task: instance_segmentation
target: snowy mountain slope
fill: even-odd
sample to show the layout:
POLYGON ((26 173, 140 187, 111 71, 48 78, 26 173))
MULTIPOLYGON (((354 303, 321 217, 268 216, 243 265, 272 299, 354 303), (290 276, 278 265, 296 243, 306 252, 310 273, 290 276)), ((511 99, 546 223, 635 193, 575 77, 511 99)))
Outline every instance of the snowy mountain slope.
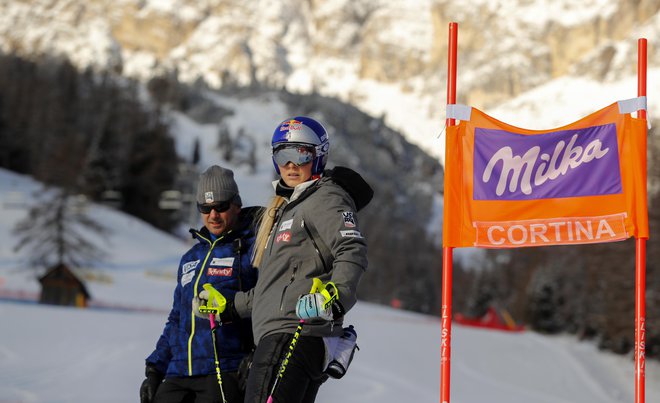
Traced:
POLYGON ((232 115, 222 120, 234 134, 243 129, 248 136, 258 139, 256 143, 257 151, 256 169, 253 173, 246 167, 223 160, 221 150, 217 147, 219 126, 214 123, 202 124, 179 112, 172 112, 172 131, 178 153, 183 156, 191 156, 195 139, 199 140, 200 150, 200 159, 198 166, 203 169, 211 165, 221 163, 234 170, 236 179, 240 186, 241 195, 245 205, 266 205, 272 195, 272 189, 270 184, 273 179, 273 167, 270 161, 270 139, 275 124, 289 115, 283 103, 269 97, 261 99, 252 98, 248 99, 233 99, 216 94, 209 94, 218 105, 227 105, 232 115))
MULTIPOLYGON (((149 279, 162 277, 171 282, 176 274, 176 268, 181 256, 189 247, 188 243, 157 230, 139 219, 119 212, 111 208, 95 204, 89 204, 86 208, 89 215, 98 218, 110 233, 104 237, 87 231, 86 237, 107 254, 103 259, 93 263, 89 269, 104 270, 102 276, 95 276, 93 271, 89 271, 89 275, 103 281, 93 281, 89 283, 88 289, 93 298, 103 301, 108 301, 107 295, 119 286, 124 292, 134 294, 133 302, 148 303, 150 297, 141 291, 146 288, 158 287, 160 283, 149 279), (116 273, 125 273, 122 277, 116 273), (150 236, 142 236, 145 232, 150 236)), ((33 194, 43 191, 43 187, 26 176, 0 169, 0 272, 0 296, 6 291, 23 291, 29 293, 35 293, 41 290, 36 278, 43 274, 42 269, 29 267, 26 262, 31 251, 28 247, 15 252, 16 239, 12 231, 17 222, 25 218, 29 208, 34 201, 33 194)), ((170 285, 162 284, 167 293, 171 293, 170 285)), ((111 301, 118 304, 122 301, 111 301)))
MULTIPOLYGON (((637 97, 637 77, 629 77, 620 81, 606 85, 583 77, 572 77, 568 76, 559 78, 532 90, 489 111, 492 116, 511 124, 529 129, 552 129, 571 123, 585 116, 617 101, 637 97), (549 100, 546 104, 540 100, 549 100)), ((659 117, 660 109, 652 96, 660 86, 660 69, 656 68, 648 71, 648 98, 649 106, 648 119, 653 120, 659 117)))
MULTIPOLYGON (((434 155, 441 155, 444 139, 438 138, 443 122, 447 21, 459 21, 459 102, 472 104, 511 124, 532 128, 558 127, 611 102, 636 95, 634 74, 635 40, 642 35, 651 40, 649 85, 650 117, 658 116, 660 103, 654 102, 653 94, 658 93, 658 53, 652 49, 660 27, 657 15, 658 1, 625 2, 593 0, 583 2, 553 1, 472 1, 468 4, 450 1, 421 1, 411 4, 392 1, 338 1, 308 2, 297 8, 297 2, 183 1, 117 1, 36 0, 0 3, 0 48, 29 55, 45 52, 69 55, 78 65, 108 68, 144 79, 176 66, 180 79, 191 82, 202 76, 212 85, 220 85, 225 77, 243 84, 255 79, 297 91, 313 91, 342 98, 385 120, 434 155)), ((108 273, 113 283, 91 283, 91 293, 102 300, 142 304, 169 299, 173 263, 176 253, 160 261, 162 251, 186 247, 182 241, 146 256, 139 255, 147 250, 132 242, 140 228, 124 232, 133 222, 119 219, 118 241, 108 241, 115 252, 130 247, 126 253, 114 253, 105 268, 120 268, 108 273), (163 292, 164 298, 150 296, 145 289, 163 292), (113 298, 116 286, 126 291, 113 298), (154 273, 169 275, 157 281, 154 273)), ((0 287, 22 287, 36 292, 37 285, 24 274, 9 270, 18 265, 18 257, 10 252, 13 242, 1 240, 0 249, 8 254, 0 260, 4 272, 0 287)), ((270 167, 264 158, 255 175, 242 168, 236 169, 238 180, 247 184, 248 200, 265 200, 270 167)), ((279 109, 266 104, 243 116, 232 118, 232 127, 250 124, 267 139, 279 109)), ((522 402, 551 392, 525 391, 526 385, 510 384, 500 377, 482 390, 519 390, 522 402)), ((193 132, 213 143, 216 129, 213 125, 201 128, 175 113, 174 117, 183 132, 193 132)), ((622 392, 609 377, 605 382, 591 381, 569 372, 576 379, 584 379, 590 390, 603 383, 615 385, 613 396, 630 396, 630 387, 622 392)), ((387 386, 400 376, 395 370, 373 381, 373 386, 391 394, 387 386)), ((190 155, 193 137, 179 138, 183 155, 190 155)), ((584 396, 572 391, 584 401, 601 401, 601 393, 584 396)), ((490 374, 466 370, 476 378, 490 379, 490 374)), ((470 395, 469 401, 483 401, 486 397, 470 395)), ((216 154, 209 154, 207 161, 216 162, 216 154)), ((99 215, 107 209, 90 207, 99 215)), ((596 371, 588 365, 579 373, 596 371)), ((499 362, 510 360, 508 356, 495 358, 499 362)), ((129 401, 135 398, 132 384, 129 401)), ((632 380, 629 373, 620 379, 632 380)), ((89 385, 102 386, 90 379, 89 385)), ((522 361, 515 365, 528 368, 522 361)))
MULTIPOLYGON (((40 186, 29 178, 0 170, 0 313, 3 325, 0 339, 0 402, 59 403, 79 402, 110 403, 135 401, 143 375, 144 358, 151 352, 166 320, 171 301, 178 256, 187 249, 188 244, 104 206, 88 205, 89 212, 114 230, 104 244, 109 254, 108 261, 99 263, 94 276, 87 276, 87 284, 93 298, 91 308, 79 309, 40 305, 32 302, 39 290, 34 274, 20 264, 22 255, 12 251, 11 226, 23 215, 21 210, 7 207, 6 200, 17 200, 10 192, 22 192, 25 196, 40 186), (15 296, 21 291, 26 301, 12 302, 5 299, 8 295, 15 296)), ((513 334, 454 325, 452 341, 452 403, 490 402, 495 403, 600 403, 633 402, 634 361, 628 356, 619 356, 598 351, 592 343, 579 343, 571 336, 548 337, 531 332, 513 334)), ((440 321, 435 318, 360 302, 349 315, 349 321, 357 326, 360 350, 348 374, 341 380, 331 380, 321 390, 318 403, 343 402, 352 403, 437 402, 439 397, 440 361, 440 321)), ((655 361, 647 361, 647 402, 660 399, 660 365, 655 361)))
MULTIPOLYGON (((552 128, 549 117, 564 107, 561 99, 524 95, 540 85, 561 88, 566 98, 583 98, 588 110, 593 110, 601 92, 611 93, 607 100, 616 101, 622 95, 612 93, 618 83, 635 75, 636 39, 643 36, 650 38, 649 67, 660 68, 660 55, 653 51, 653 41, 660 33, 659 1, 636 2, 625 0, 592 0, 580 2, 539 0, 473 1, 468 4, 446 0, 420 0, 406 4, 392 0, 306 2, 301 0, 243 2, 238 0, 188 2, 181 0, 118 1, 30 0, 0 3, 0 50, 31 56, 42 53, 67 55, 79 67, 109 69, 144 80, 167 71, 175 71, 180 80, 189 83, 202 79, 214 88, 230 83, 241 85, 257 83, 298 92, 333 96, 357 106, 376 117, 384 116, 385 122, 433 155, 442 156, 444 144, 438 137, 444 123, 447 45, 447 25, 451 20, 459 23, 458 101, 489 111, 523 95, 525 104, 537 110, 536 123, 552 128), (562 77, 578 80, 585 85, 565 87, 562 77)), ((649 79, 649 94, 658 92, 660 83, 649 79)), ((660 104, 651 102, 652 117, 660 112, 660 104)), ((634 85, 623 97, 635 96, 634 85)), ((508 113, 517 114, 515 109, 507 108, 508 113)), ((508 123, 520 125, 515 118, 508 123)))
MULTIPOLYGON (((6 326, 0 336, 0 401, 30 403, 62 403, 79 402, 110 403, 136 401, 144 370, 144 359, 152 350, 166 320, 166 312, 126 312, 104 309, 77 309, 13 303, 0 301, 0 313, 6 326)), ((628 358, 600 352, 591 344, 577 342, 570 338, 541 336, 530 332, 514 334, 469 328, 456 325, 453 329, 452 382, 452 403, 492 402, 497 403, 614 403, 633 401, 633 362, 628 358)), ((439 402, 439 359, 440 323, 434 318, 399 311, 360 302, 349 315, 357 328, 360 349, 347 375, 341 380, 330 380, 321 388, 317 403, 343 402, 354 403, 439 402)), ((650 361, 647 371, 646 402, 654 402, 660 394, 660 366, 650 361)), ((117 285, 114 298, 126 303, 132 301, 135 294, 117 285)), ((162 291, 151 296, 152 304, 164 309, 171 297, 162 291)))

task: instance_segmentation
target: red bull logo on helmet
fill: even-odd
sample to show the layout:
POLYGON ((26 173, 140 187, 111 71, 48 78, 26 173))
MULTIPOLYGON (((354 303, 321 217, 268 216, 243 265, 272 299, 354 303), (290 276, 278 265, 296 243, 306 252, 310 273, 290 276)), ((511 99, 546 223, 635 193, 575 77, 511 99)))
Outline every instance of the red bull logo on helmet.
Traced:
POLYGON ((303 127, 303 123, 297 120, 293 119, 291 119, 291 120, 283 122, 280 127, 280 131, 290 131, 301 130, 303 127))

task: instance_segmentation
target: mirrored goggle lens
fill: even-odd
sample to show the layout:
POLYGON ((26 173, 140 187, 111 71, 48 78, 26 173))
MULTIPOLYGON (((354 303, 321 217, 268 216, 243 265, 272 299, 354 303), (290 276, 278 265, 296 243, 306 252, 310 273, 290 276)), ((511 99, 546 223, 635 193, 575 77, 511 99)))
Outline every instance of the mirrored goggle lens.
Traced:
POLYGON ((210 204, 197 204, 198 211, 203 214, 210 214, 213 209, 218 213, 222 213, 228 210, 231 204, 231 200, 227 200, 222 202, 210 204))
POLYGON ((315 150, 313 147, 297 146, 291 146, 285 147, 276 148, 273 152, 273 157, 276 163, 280 166, 285 166, 289 161, 296 165, 301 166, 310 163, 314 158, 315 154, 315 150))

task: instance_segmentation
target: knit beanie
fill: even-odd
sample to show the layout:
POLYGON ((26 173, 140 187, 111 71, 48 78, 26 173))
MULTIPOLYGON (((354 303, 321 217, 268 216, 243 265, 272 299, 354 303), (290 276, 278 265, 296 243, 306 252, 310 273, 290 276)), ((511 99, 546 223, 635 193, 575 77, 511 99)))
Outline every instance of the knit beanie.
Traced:
POLYGON ((207 204, 221 202, 231 200, 240 207, 242 204, 239 194, 238 187, 234 179, 233 171, 221 167, 216 165, 213 165, 200 175, 198 185, 196 199, 197 203, 202 204, 207 204))

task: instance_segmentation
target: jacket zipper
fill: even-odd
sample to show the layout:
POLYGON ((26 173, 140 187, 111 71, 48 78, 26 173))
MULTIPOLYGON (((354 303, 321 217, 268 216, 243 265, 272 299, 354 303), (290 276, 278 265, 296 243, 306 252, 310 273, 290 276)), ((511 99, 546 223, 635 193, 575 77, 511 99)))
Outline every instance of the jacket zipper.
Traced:
POLYGON ((294 282, 295 278, 295 275, 298 267, 297 265, 293 267, 293 271, 289 282, 284 288, 282 292, 281 298, 280 311, 283 311, 284 297, 289 286, 294 282))
POLYGON ((327 273, 329 272, 328 267, 322 254, 311 232, 311 231, 305 223, 304 218, 302 221, 302 226, 305 230, 313 244, 315 250, 320 259, 324 269, 324 272, 327 273))
MULTIPOLYGON (((196 316, 194 312, 191 307, 191 331, 188 342, 188 365, 189 375, 192 376, 193 374, 192 361, 192 342, 195 334, 195 330, 196 316)), ((199 271, 193 287, 193 299, 197 294, 197 290, 199 281, 213 249, 215 245, 222 237, 218 238, 213 242, 205 238, 200 236, 200 238, 204 239, 210 244, 210 248, 207 254, 199 271)))
MULTIPOLYGON (((302 225, 309 237, 313 244, 314 248, 320 259, 323 266, 324 270, 325 273, 329 273, 329 271, 327 265, 319 248, 311 232, 311 231, 305 223, 303 219, 302 224, 302 225)), ((336 321, 332 320, 330 322, 330 332, 332 333, 334 328, 335 322, 336 321)))

